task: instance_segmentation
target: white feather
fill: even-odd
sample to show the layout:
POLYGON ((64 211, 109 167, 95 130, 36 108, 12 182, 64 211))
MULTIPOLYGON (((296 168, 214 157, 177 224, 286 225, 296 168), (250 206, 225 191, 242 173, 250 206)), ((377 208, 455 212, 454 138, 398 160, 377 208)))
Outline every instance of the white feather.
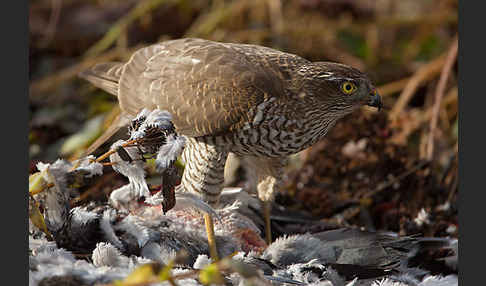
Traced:
POLYGON ((99 242, 101 243, 97 243, 96 248, 93 250, 92 257, 93 264, 97 267, 105 266, 114 267, 127 267, 129 263, 128 257, 122 255, 118 249, 109 243, 99 242))
POLYGON ((186 143, 186 138, 183 136, 177 136, 174 134, 170 134, 167 138, 165 144, 161 146, 158 151, 157 156, 155 161, 157 169, 160 172, 164 170, 172 164, 178 157, 182 152, 186 143))

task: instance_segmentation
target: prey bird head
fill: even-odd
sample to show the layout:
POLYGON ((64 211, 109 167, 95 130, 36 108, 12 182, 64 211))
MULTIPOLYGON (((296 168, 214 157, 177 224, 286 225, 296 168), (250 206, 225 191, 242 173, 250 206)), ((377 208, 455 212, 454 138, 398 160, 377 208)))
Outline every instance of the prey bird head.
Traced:
POLYGON ((355 68, 343 64, 328 62, 316 62, 303 66, 299 71, 304 80, 303 87, 303 92, 308 93, 312 93, 317 104, 325 107, 328 112, 338 115, 345 115, 364 105, 376 107, 380 110, 382 106, 381 98, 377 92, 375 87, 367 76, 367 75, 355 68))

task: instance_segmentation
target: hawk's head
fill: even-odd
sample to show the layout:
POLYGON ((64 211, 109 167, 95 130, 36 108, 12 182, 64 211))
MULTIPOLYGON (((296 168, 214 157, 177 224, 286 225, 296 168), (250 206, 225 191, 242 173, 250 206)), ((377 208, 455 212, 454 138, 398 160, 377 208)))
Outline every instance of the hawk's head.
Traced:
POLYGON ((382 105, 382 101, 370 79, 363 73, 355 68, 343 64, 328 62, 315 62, 304 66, 298 71, 304 79, 302 91, 303 95, 311 94, 316 103, 322 107, 327 109, 327 112, 333 113, 337 115, 345 115, 364 105, 372 106, 381 109, 382 105))

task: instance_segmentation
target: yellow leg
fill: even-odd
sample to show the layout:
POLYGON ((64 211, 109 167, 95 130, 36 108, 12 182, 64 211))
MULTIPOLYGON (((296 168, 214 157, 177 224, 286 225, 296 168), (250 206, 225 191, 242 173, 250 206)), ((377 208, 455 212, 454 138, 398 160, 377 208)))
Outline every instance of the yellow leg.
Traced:
POLYGON ((269 245, 272 243, 271 228, 270 214, 271 212, 271 202, 269 201, 263 201, 263 207, 265 226, 265 236, 267 245, 269 245))
POLYGON ((267 244, 271 244, 272 240, 270 215, 271 207, 271 203, 277 190, 279 187, 284 170, 283 168, 286 163, 287 158, 274 158, 260 157, 244 156, 244 162, 250 178, 254 179, 252 183, 256 183, 256 187, 258 198, 262 201, 262 205, 265 227, 265 237, 267 244))
POLYGON ((216 241, 215 239, 214 226, 212 218, 209 214, 205 213, 204 216, 206 231, 208 239, 208 243, 210 252, 210 255, 214 263, 215 262, 219 260, 219 259, 217 251, 216 241))

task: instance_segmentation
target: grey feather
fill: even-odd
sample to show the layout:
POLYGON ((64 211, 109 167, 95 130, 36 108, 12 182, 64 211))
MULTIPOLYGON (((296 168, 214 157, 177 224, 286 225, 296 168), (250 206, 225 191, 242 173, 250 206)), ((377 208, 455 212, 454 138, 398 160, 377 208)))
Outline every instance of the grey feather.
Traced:
POLYGON ((336 262, 340 254, 340 250, 336 247, 323 244, 322 241, 308 234, 303 235, 296 235, 277 238, 263 253, 262 258, 269 260, 273 263, 280 266, 285 266, 297 263, 304 263, 313 259, 318 259, 320 263, 331 263, 336 262))
POLYGON ((115 232, 112 225, 112 220, 114 221, 116 217, 116 211, 113 209, 108 209, 104 211, 99 223, 100 229, 101 229, 105 239, 115 246, 120 250, 124 250, 124 247, 122 243, 115 233, 115 232))

